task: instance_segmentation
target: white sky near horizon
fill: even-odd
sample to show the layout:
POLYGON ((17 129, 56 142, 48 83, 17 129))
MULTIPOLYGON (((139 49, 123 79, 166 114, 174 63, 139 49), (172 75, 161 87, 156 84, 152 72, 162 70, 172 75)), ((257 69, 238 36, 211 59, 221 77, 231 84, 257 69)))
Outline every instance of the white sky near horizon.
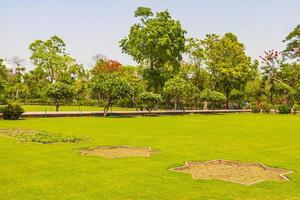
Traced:
POLYGON ((66 43, 68 52, 79 62, 87 66, 91 65, 93 56, 97 54, 103 54, 112 59, 118 60, 125 65, 134 63, 131 57, 122 53, 118 42, 128 34, 131 25, 137 21, 132 14, 138 6, 148 6, 155 12, 167 9, 175 19, 180 20, 184 29, 188 32, 187 37, 195 37, 202 38, 209 33, 223 34, 229 32, 236 34, 241 42, 245 44, 247 54, 256 60, 266 50, 272 49, 281 50, 285 47, 282 41, 286 35, 294 29, 300 22, 300 0, 185 0, 64 0, 0 0, 0 57, 9 59, 14 56, 18 56, 26 60, 29 66, 30 51, 28 49, 30 43, 37 39, 45 40, 54 35, 62 37, 66 43))

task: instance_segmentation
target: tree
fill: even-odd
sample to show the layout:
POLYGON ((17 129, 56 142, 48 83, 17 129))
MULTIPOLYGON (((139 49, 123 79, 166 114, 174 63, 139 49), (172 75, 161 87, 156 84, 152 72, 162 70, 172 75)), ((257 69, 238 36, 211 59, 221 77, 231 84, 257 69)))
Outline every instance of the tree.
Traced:
POLYGON ((46 74, 45 71, 40 68, 42 67, 37 67, 27 73, 24 74, 23 79, 24 79, 23 84, 26 91, 26 98, 29 99, 37 99, 44 98, 45 96, 45 91, 49 82, 50 81, 46 78, 46 74))
POLYGON ((281 64, 282 66, 283 61, 281 52, 273 50, 268 50, 270 51, 265 51, 263 56, 259 56, 262 60, 262 67, 261 67, 263 78, 262 83, 263 81, 264 86, 269 85, 268 92, 263 93, 267 96, 268 96, 269 100, 273 105, 274 101, 274 98, 273 98, 276 93, 276 83, 281 81, 278 78, 278 74, 281 64))
POLYGON ((188 80, 196 86, 199 90, 203 90, 210 87, 210 75, 207 71, 207 70, 203 68, 193 64, 186 63, 182 63, 181 65, 180 72, 180 76, 183 77, 188 80))
POLYGON ((180 22, 173 19, 168 11, 159 12, 154 16, 150 8, 139 7, 135 13, 135 17, 141 18, 140 22, 135 24, 131 27, 129 35, 120 41, 120 46, 123 52, 131 56, 138 63, 144 67, 144 77, 148 82, 148 88, 153 88, 157 93, 162 88, 166 79, 166 75, 163 74, 170 71, 174 74, 178 71, 180 62, 182 59, 182 54, 185 49, 185 32, 182 28, 180 22), (164 69, 168 66, 168 70, 164 69))
POLYGON ((178 108, 179 103, 186 98, 190 90, 194 90, 195 88, 195 86, 184 79, 178 76, 176 76, 173 78, 168 80, 165 84, 163 91, 164 94, 170 97, 174 102, 174 109, 177 110, 178 108))
POLYGON ((49 85, 46 90, 46 95, 53 100, 54 103, 56 107, 56 111, 58 111, 61 104, 72 101, 74 96, 74 92, 72 87, 70 85, 63 82, 56 82, 49 85))
POLYGON ((30 58, 33 63, 34 64, 42 69, 45 73, 48 80, 52 83, 56 81, 66 81, 65 78, 70 79, 75 75, 74 73, 78 66, 74 58, 71 57, 66 51, 66 46, 64 42, 60 37, 56 36, 52 36, 51 38, 45 41, 37 40, 32 43, 29 48, 32 54, 30 58))
POLYGON ((240 104, 241 104, 243 99, 244 99, 244 93, 245 95, 244 91, 239 90, 235 89, 233 89, 232 91, 231 89, 230 95, 229 93, 230 98, 233 102, 234 106, 235 104, 234 108, 237 109, 238 109, 240 104))
POLYGON ((214 109, 216 107, 222 107, 222 104, 226 101, 226 97, 221 93, 216 91, 212 91, 208 89, 204 89, 200 94, 200 100, 204 102, 204 105, 203 110, 207 110, 208 108, 208 104, 210 104, 211 108, 214 109))
POLYGON ((24 94, 26 90, 25 90, 23 77, 25 72, 25 68, 23 65, 23 64, 25 60, 18 57, 19 56, 14 56, 10 61, 10 62, 14 68, 15 66, 15 70, 10 73, 8 81, 9 81, 9 83, 8 92, 7 92, 10 98, 16 100, 23 96, 24 99, 25 94, 24 94))
POLYGON ((4 60, 0 58, 0 102, 2 97, 3 99, 4 94, 3 94, 6 88, 7 82, 7 72, 8 74, 6 66, 4 63, 4 60))
POLYGON ((140 103, 142 107, 146 109, 149 113, 156 107, 158 106, 161 101, 161 95, 152 93, 153 92, 143 92, 142 94, 141 92, 139 99, 140 97, 140 103))
POLYGON ((102 73, 110 73, 117 72, 121 70, 122 64, 117 61, 113 60, 100 58, 100 59, 97 60, 95 65, 91 72, 95 75, 95 74, 102 73))
POLYGON ((226 108, 228 108, 229 95, 232 89, 243 89, 249 79, 250 81, 255 73, 257 67, 257 63, 251 63, 251 59, 246 54, 244 45, 240 43, 235 35, 231 33, 227 33, 223 36, 215 35, 216 34, 207 35, 205 39, 202 42, 204 50, 204 54, 205 64, 209 72, 214 83, 214 88, 219 88, 223 92, 224 92, 227 100, 226 103, 226 108))
POLYGON ((265 88, 262 88, 262 81, 260 76, 258 76, 253 80, 248 81, 245 87, 245 94, 248 100, 252 102, 256 102, 256 106, 259 107, 260 107, 261 100, 263 93, 263 89, 265 88))
POLYGON ((116 101, 126 97, 129 97, 131 93, 132 88, 131 90, 130 84, 126 78, 119 76, 115 74, 100 74, 93 77, 92 78, 90 82, 90 88, 92 92, 99 100, 103 100, 105 102, 104 111, 104 117, 106 117, 109 109, 115 102, 116 101))
POLYGON ((300 23, 292 32, 288 34, 284 41, 285 42, 287 43, 287 46, 285 50, 284 49, 284 54, 293 59, 296 58, 300 58, 300 23))

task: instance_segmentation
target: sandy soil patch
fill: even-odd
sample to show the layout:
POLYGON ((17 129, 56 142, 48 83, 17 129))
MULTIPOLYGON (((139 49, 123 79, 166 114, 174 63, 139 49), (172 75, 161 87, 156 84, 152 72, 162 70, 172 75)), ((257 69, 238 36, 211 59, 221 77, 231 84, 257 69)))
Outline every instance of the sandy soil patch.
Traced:
POLYGON ((250 185, 264 181, 284 181, 289 180, 285 175, 292 173, 292 171, 284 169, 268 167, 260 163, 245 163, 232 161, 222 160, 212 160, 214 161, 200 162, 186 162, 184 166, 179 167, 170 169, 178 172, 187 173, 192 175, 193 179, 205 179, 210 180, 215 179, 227 181, 246 185, 250 185))
POLYGON ((155 151, 148 147, 142 147, 122 146, 99 146, 101 147, 97 147, 86 149, 84 149, 80 150, 81 154, 81 155, 92 156, 99 156, 109 158, 116 158, 135 157, 150 157, 155 151))

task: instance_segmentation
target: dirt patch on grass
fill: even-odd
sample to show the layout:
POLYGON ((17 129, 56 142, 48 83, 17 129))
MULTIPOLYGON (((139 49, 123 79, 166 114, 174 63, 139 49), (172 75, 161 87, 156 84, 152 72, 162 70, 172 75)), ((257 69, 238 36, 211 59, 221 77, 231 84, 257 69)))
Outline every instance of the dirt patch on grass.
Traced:
POLYGON ((46 144, 53 143, 64 142, 68 142, 73 143, 78 142, 82 140, 83 139, 78 137, 72 136, 64 136, 66 135, 48 133, 43 131, 39 131, 31 129, 0 129, 0 135, 6 136, 13 137, 17 138, 19 141, 24 142, 34 142, 46 144))
POLYGON ((117 158, 136 157, 150 157, 155 151, 148 147, 142 147, 122 146, 100 146, 98 147, 91 148, 87 149, 84 149, 80 150, 81 154, 81 155, 92 156, 99 156, 107 158, 117 158))
POLYGON ((181 172, 191 174, 194 179, 205 179, 210 180, 215 179, 227 181, 241 184, 246 185, 250 185, 264 181, 284 181, 289 180, 285 175, 292 173, 292 171, 284 169, 268 167, 260 163, 245 163, 232 161, 222 160, 212 160, 214 161, 200 162, 186 162, 184 166, 170 169, 177 172, 181 172))

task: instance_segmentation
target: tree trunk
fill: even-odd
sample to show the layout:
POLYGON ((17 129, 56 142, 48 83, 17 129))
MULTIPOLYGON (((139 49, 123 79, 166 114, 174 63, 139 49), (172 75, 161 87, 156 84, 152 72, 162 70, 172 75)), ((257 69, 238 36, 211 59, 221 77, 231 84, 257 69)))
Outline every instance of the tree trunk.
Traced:
POLYGON ((56 110, 57 113, 59 110, 60 104, 55 104, 56 110))
POLYGON ((226 109, 229 109, 229 92, 226 92, 226 109))
POLYGON ((203 110, 208 110, 208 102, 206 100, 204 103, 203 110))
POLYGON ((109 106, 105 106, 104 108, 104 112, 103 117, 106 117, 109 109, 109 106))
POLYGON ((108 113, 109 108, 112 106, 112 102, 110 99, 107 104, 104 108, 103 118, 104 117, 106 117, 108 113))
POLYGON ((176 98, 175 101, 174 105, 174 109, 177 110, 178 108, 178 98, 176 98))

